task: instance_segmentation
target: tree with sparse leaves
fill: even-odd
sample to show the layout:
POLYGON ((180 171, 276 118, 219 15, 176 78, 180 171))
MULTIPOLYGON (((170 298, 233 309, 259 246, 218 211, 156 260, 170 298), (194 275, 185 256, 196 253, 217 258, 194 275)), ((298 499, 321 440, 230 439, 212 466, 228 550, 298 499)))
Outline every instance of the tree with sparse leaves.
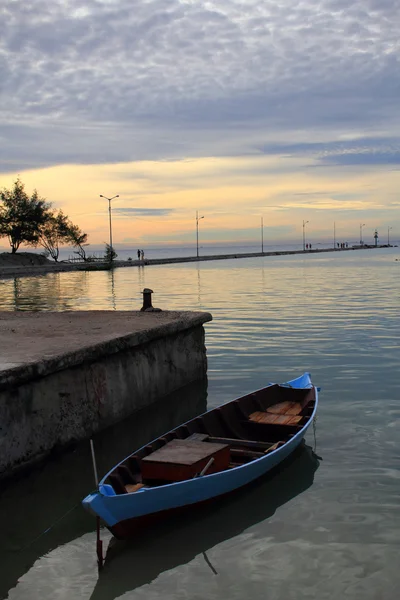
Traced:
POLYGON ((0 200, 2 204, 0 207, 0 237, 7 237, 11 247, 13 255, 15 254, 22 243, 36 245, 39 240, 39 231, 48 218, 51 204, 40 198, 36 189, 30 197, 26 192, 24 185, 18 177, 12 189, 4 189, 0 191, 0 200))
POLYGON ((71 229, 73 226, 66 215, 60 210, 57 212, 52 210, 48 215, 44 224, 41 225, 37 243, 44 248, 52 259, 56 262, 58 262, 60 246, 69 242, 71 238, 71 229))
POLYGON ((72 244, 77 249, 73 252, 78 255, 85 263, 88 259, 86 255, 85 247, 89 245, 87 242, 88 235, 81 230, 77 225, 70 225, 70 240, 72 244))
POLYGON ((114 249, 108 244, 106 242, 105 247, 105 253, 104 257, 105 261, 112 263, 113 260, 118 256, 114 249))

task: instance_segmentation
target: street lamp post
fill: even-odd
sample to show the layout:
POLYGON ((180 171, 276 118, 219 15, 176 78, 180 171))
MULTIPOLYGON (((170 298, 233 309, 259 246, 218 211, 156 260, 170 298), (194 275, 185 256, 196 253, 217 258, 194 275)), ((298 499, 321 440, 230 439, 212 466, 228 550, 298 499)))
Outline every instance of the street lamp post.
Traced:
POLYGON ((198 215, 198 211, 196 211, 196 253, 197 259, 199 256, 199 235, 198 237, 199 229, 199 220, 203 219, 205 217, 203 216, 199 217, 198 215))
POLYGON ((263 238, 263 217, 261 217, 261 248, 262 254, 264 253, 263 238))
POLYGON ((362 247, 363 243, 362 234, 362 228, 366 225, 364 224, 360 224, 360 244, 362 247))
POLYGON ((390 246, 389 231, 393 228, 388 226, 388 230, 387 239, 388 241, 387 242, 388 246, 390 246))
POLYGON ((110 259, 112 262, 113 258, 113 251, 112 232, 112 227, 111 206, 111 201, 114 199, 119 197, 119 195, 115 195, 114 197, 109 198, 103 195, 99 196, 109 201, 109 228, 110 248, 110 259))
POLYGON ((308 221, 304 221, 303 219, 303 251, 305 251, 305 225, 310 222, 308 221))

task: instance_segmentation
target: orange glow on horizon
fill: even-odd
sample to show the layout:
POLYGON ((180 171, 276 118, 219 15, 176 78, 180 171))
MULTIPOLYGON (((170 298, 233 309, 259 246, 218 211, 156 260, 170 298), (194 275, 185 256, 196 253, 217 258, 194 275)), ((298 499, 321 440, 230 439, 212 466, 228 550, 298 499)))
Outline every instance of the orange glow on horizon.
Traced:
MULTIPOLYGON (((398 210, 394 200, 400 181, 400 172, 395 170, 333 167, 305 168, 314 165, 313 159, 260 156, 225 158, 202 158, 178 161, 142 162, 101 165, 63 165, 18 173, 30 193, 36 188, 39 194, 59 207, 89 235, 89 242, 95 246, 108 241, 108 202, 99 195, 110 196, 119 195, 112 203, 113 233, 114 243, 179 244, 193 241, 196 209, 206 218, 200 224, 203 242, 229 241, 230 232, 232 241, 257 239, 262 215, 267 236, 271 241, 285 239, 299 240, 303 217, 309 221, 309 231, 315 237, 331 236, 334 220, 345 237, 352 235, 355 239, 360 219, 370 228, 383 227, 393 223, 394 210, 398 210), (146 214, 146 210, 154 210, 153 214, 146 214)), ((0 187, 10 188, 18 174, 0 175, 0 187)), ((7 245, 6 240, 0 240, 2 247, 7 245)))

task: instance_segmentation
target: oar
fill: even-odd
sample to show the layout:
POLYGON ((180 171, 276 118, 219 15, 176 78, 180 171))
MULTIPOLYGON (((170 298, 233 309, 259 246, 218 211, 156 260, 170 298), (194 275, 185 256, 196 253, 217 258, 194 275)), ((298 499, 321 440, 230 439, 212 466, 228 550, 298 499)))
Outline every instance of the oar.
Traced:
POLYGON ((195 478, 200 477, 202 477, 207 471, 213 463, 214 461, 214 457, 211 457, 207 463, 204 467, 199 473, 195 475, 195 478))

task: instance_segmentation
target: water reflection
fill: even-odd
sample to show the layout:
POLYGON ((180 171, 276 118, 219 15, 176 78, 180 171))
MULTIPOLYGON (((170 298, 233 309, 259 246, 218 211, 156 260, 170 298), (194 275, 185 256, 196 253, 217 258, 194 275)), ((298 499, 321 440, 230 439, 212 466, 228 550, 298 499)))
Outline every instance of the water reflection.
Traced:
MULTIPOLYGON (((38 466, 32 473, 3 485, 0 497, 0 529, 2 533, 0 540, 0 598, 5 597, 7 592, 36 560, 38 556, 47 555, 51 550, 93 530, 94 520, 81 507, 81 499, 94 488, 89 442, 79 444, 68 452, 55 457, 52 462, 38 466), (58 520, 67 513, 67 517, 58 520), (49 531, 43 534, 50 527, 49 531)), ((138 412, 125 421, 93 437, 99 474, 104 474, 115 464, 134 450, 183 422, 206 410, 207 382, 205 378, 181 389, 148 408, 138 412)))
POLYGON ((21 310, 50 310, 54 311, 69 310, 73 310, 82 297, 87 296, 89 289, 90 277, 90 273, 82 271, 74 273, 73 277, 65 278, 62 273, 48 274, 44 276, 28 277, 16 277, 11 280, 7 280, 3 282, 0 288, 0 304, 2 309, 21 310))
POLYGON ((198 265, 197 270, 197 297, 199 305, 201 305, 201 271, 198 265))
MULTIPOLYGON (((276 257, 119 269, 114 270, 115 307, 120 311, 141 308, 143 287, 154 289, 153 304, 165 310, 206 310, 213 314, 213 322, 206 325, 208 368, 208 406, 212 407, 266 385, 266 381, 283 381, 310 370, 315 384, 323 386, 318 414, 318 450, 324 460, 311 489, 241 534, 221 544, 215 532, 197 530, 195 524, 177 525, 177 543, 168 531, 171 548, 158 539, 147 551, 148 567, 133 548, 127 550, 139 564, 126 563, 127 588, 155 578, 152 583, 125 594, 124 598, 155 598, 263 599, 267 593, 274 598, 332 598, 397 599, 400 580, 397 562, 400 531, 398 432, 400 425, 398 367, 400 360, 400 301, 398 248, 369 252, 354 252, 315 256, 276 257), (176 551, 184 562, 197 551, 196 559, 168 571, 168 562, 176 551), (187 530, 200 539, 186 541, 187 530), (219 575, 213 573, 202 552, 219 575), (181 545, 190 544, 185 556, 181 545), (158 554, 158 543, 166 556, 158 554), (139 568, 146 573, 140 578, 139 568)), ((49 535, 44 545, 38 540, 29 552, 16 552, 65 512, 91 488, 92 470, 88 446, 83 454, 58 460, 52 471, 27 479, 9 499, 0 498, 0 523, 3 535, 0 539, 0 586, 2 592, 29 568, 9 597, 17 600, 90 598, 97 581, 94 526, 91 518, 78 508, 49 535)), ((80 294, 75 289, 71 310, 112 309, 111 284, 109 272, 90 272, 80 294)), ((14 296, 20 309, 46 310, 49 275, 40 279, 42 288, 30 300, 26 295, 25 281, 18 282, 14 293, 12 280, 0 281, 0 304, 4 310, 14 310, 14 296)), ((123 552, 110 556, 109 575, 97 585, 95 594, 110 594, 108 586, 117 585, 113 573, 119 573, 118 560, 125 561, 123 552)), ((67 301, 82 273, 61 273, 61 304, 67 301)), ((224 511, 216 521, 205 515, 201 522, 218 531, 219 521, 229 537, 224 511)), ((105 450, 115 443, 96 441, 97 446, 105 443, 102 473, 117 455, 105 450)), ((246 518, 239 506, 230 516, 232 528, 246 518)), ((264 502, 269 502, 271 494, 266 487, 264 502)), ((314 444, 311 429, 308 434, 309 445, 314 444)), ((107 530, 102 539, 110 539, 107 530)))
POLYGON ((239 491, 228 499, 222 499, 213 505, 189 515, 172 519, 163 525, 148 531, 137 540, 130 542, 111 540, 104 569, 91 596, 91 600, 113 600, 121 596, 126 592, 149 583, 158 577, 160 573, 189 562, 201 553, 212 571, 218 571, 218 565, 211 564, 206 552, 217 545, 240 534, 247 529, 272 516, 278 508, 310 487, 319 464, 310 447, 303 445, 284 463, 269 475, 239 491))
MULTIPOLYGON (((86 600, 113 600, 154 581, 162 574, 178 570, 180 566, 187 565, 197 557, 201 560, 212 578, 227 568, 224 559, 224 552, 215 554, 215 546, 224 546, 230 539, 235 553, 236 541, 238 546, 236 551, 240 551, 243 544, 242 536, 244 532, 270 518, 276 510, 312 486, 315 472, 319 464, 310 447, 303 445, 273 473, 239 491, 235 494, 193 514, 173 519, 161 526, 151 529, 132 542, 116 541, 107 530, 102 532, 102 538, 109 546, 105 567, 99 577, 96 570, 94 520, 90 518, 92 533, 77 532, 78 536, 61 546, 59 541, 54 546, 54 551, 48 546, 46 556, 38 560, 10 593, 9 600, 29 600, 43 598, 78 598, 86 600)), ((197 597, 203 597, 201 593, 205 583, 203 578, 195 578, 193 584, 199 592, 197 597)))
POLYGON ((109 276, 110 284, 110 292, 111 302, 113 310, 116 310, 116 301, 115 280, 115 274, 114 269, 111 268, 108 272, 109 276))

